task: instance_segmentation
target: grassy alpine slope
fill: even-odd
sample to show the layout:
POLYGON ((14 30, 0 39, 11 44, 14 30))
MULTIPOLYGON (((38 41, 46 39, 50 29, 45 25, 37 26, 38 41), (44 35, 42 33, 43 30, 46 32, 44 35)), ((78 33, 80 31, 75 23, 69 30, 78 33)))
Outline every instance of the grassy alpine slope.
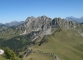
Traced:
POLYGON ((24 58, 24 60, 54 60, 54 58, 53 57, 42 54, 36 53, 31 53, 29 56, 24 58))
POLYGON ((0 56, 0 60, 8 60, 2 56, 0 56))
MULTIPOLYGON (((43 44, 40 46, 39 47, 37 43, 33 48, 33 50, 37 51, 37 50, 50 53, 54 53, 58 56, 60 60, 83 60, 83 38, 80 34, 79 36, 79 32, 78 34, 77 31, 68 29, 69 30, 63 29, 61 29, 63 30, 59 32, 55 32, 54 34, 48 36, 47 38, 48 42, 43 44)), ((34 57, 33 55, 35 54, 31 54, 31 56, 30 54, 28 58, 27 56, 27 59, 29 59, 30 56, 31 58, 34 60, 36 59, 33 59, 34 57)), ((40 55, 38 54, 36 54, 35 57, 37 57, 40 55)), ((41 58, 43 58, 43 55, 42 57, 40 53, 41 58)), ((46 59, 48 60, 48 58, 46 59)))

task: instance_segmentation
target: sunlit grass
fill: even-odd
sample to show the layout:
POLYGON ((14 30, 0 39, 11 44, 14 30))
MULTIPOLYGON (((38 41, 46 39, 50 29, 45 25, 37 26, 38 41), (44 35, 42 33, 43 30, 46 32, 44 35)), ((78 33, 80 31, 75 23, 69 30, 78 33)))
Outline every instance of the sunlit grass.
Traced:
POLYGON ((38 50, 46 52, 58 54, 56 55, 62 60, 83 60, 83 56, 82 58, 83 54, 83 38, 80 34, 79 36, 79 32, 78 34, 77 31, 73 30, 68 30, 62 29, 62 31, 58 32, 57 32, 53 35, 51 35, 47 37, 48 43, 45 43, 40 46, 36 45, 35 45, 33 49, 36 50, 38 50))

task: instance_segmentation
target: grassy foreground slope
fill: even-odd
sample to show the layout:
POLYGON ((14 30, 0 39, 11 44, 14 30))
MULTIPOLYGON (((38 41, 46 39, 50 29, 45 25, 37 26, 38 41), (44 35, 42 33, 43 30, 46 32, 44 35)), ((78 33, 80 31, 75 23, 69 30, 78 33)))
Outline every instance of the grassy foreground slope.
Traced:
POLYGON ((6 59, 2 56, 0 56, 0 60, 8 60, 6 59))
MULTIPOLYGON (((40 46, 38 46, 38 44, 33 47, 33 50, 36 50, 37 52, 37 50, 50 53, 54 53, 58 56, 60 60, 83 60, 83 37, 76 32, 78 31, 72 30, 67 29, 69 30, 63 29, 61 30, 63 31, 57 32, 47 37, 48 42, 43 44, 40 46)), ((33 56, 32 53, 30 56, 34 57, 33 56)), ((37 57, 37 53, 35 56, 37 57)), ((40 57, 43 58, 43 56, 40 57)))
POLYGON ((48 56, 44 54, 35 53, 31 53, 29 56, 24 58, 23 60, 53 60, 55 59, 51 56, 48 56))

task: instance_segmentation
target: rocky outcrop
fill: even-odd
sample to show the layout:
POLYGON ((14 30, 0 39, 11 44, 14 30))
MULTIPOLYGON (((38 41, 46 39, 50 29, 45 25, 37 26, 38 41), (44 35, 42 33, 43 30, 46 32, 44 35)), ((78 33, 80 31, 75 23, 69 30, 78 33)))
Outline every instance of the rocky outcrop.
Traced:
POLYGON ((75 24, 73 21, 68 21, 64 19, 58 18, 54 18, 52 21, 52 28, 56 28, 61 27, 68 29, 72 29, 75 28, 76 25, 75 24))
POLYGON ((0 25, 0 31, 2 31, 8 28, 8 27, 4 25, 0 25))

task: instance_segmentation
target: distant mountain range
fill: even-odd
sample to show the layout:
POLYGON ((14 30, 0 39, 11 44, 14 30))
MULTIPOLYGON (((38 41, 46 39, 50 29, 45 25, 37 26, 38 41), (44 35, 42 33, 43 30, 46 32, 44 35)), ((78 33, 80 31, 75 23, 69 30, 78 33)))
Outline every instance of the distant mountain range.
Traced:
POLYGON ((11 21, 13 22, 2 24, 1 22, 0 25, 11 26, 17 26, 25 22, 23 21, 19 21, 21 22, 15 21, 11 21))
MULTIPOLYGON (((77 23, 82 23, 83 25, 83 17, 78 18, 70 16, 71 17, 67 17, 64 19, 71 21, 73 21, 77 23)), ((17 26, 22 24, 23 23, 25 22, 23 21, 19 21, 21 22, 15 21, 11 21, 13 22, 2 24, 4 23, 0 23, 0 25, 11 26, 17 26)))
POLYGON ((79 23, 83 23, 83 17, 78 18, 74 17, 70 16, 72 17, 67 17, 64 19, 69 20, 79 23))
POLYGON ((23 21, 19 21, 21 22, 15 21, 13 21, 9 23, 4 24, 7 26, 17 26, 25 22, 23 21))
MULTIPOLYGON (((2 24, 4 23, 0 23, 0 25, 4 25, 9 27, 13 26, 17 26, 25 22, 23 21, 19 21, 21 22, 15 21, 11 21, 13 22, 2 24)), ((83 23, 83 17, 78 18, 70 16, 71 17, 67 17, 64 19, 71 21, 73 21, 79 23, 83 23)))

